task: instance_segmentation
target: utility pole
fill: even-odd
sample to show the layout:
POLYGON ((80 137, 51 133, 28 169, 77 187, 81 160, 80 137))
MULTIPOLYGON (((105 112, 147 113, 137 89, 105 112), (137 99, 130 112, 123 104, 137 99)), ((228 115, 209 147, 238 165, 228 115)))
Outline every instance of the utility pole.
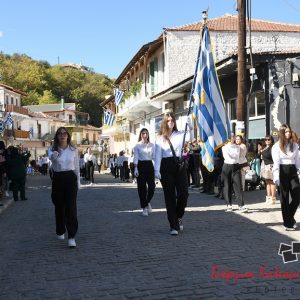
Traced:
POLYGON ((245 111, 246 105, 245 107, 246 99, 246 0, 237 0, 238 20, 238 63, 237 86, 237 117, 236 134, 240 134, 244 137, 245 129, 245 111))

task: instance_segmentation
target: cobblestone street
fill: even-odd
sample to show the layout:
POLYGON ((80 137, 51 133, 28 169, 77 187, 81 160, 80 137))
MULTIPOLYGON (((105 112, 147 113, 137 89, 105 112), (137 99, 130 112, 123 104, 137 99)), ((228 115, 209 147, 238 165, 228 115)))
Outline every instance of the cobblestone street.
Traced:
MULTIPOLYGON (((270 298, 287 299, 299 299, 300 287, 300 278, 292 279, 278 278, 283 271, 295 276, 300 275, 300 262, 283 263, 282 257, 278 255, 279 244, 300 240, 300 231, 288 232, 283 229, 279 202, 273 206, 264 204, 265 190, 245 193, 246 203, 250 213, 224 212, 224 201, 191 189, 188 205, 184 219, 184 231, 177 236, 170 236, 162 190, 159 186, 152 201, 153 213, 148 217, 141 216, 136 186, 131 183, 121 183, 107 174, 95 175, 96 182, 95 186, 85 186, 79 191, 78 202, 79 231, 76 237, 77 248, 73 250, 67 247, 67 241, 58 241, 55 234, 54 211, 50 196, 50 179, 45 176, 28 177, 27 188, 28 201, 21 201, 13 203, 0 214, 0 283, 0 299, 179 299, 266 299, 270 298), (244 278, 237 277, 237 271, 244 278)), ((296 220, 300 220, 299 211, 296 216, 296 220)))

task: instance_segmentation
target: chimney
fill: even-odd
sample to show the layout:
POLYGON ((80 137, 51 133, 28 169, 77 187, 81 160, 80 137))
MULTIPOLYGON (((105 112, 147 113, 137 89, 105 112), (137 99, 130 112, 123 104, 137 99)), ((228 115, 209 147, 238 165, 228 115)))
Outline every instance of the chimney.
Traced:
POLYGON ((61 110, 64 110, 64 98, 65 97, 61 96, 61 110))

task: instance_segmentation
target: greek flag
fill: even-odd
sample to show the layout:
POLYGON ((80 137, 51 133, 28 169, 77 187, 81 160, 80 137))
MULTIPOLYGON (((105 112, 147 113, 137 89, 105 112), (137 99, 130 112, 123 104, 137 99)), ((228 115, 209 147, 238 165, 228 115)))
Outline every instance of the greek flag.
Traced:
POLYGON ((112 126, 114 122, 115 118, 115 116, 113 112, 109 110, 105 110, 107 111, 104 111, 104 123, 105 125, 112 126))
POLYGON ((220 87, 214 63, 211 47, 209 31, 207 27, 204 27, 202 34, 202 39, 200 48, 198 52, 196 71, 194 77, 194 89, 193 94, 194 100, 193 115, 197 122, 200 134, 200 139, 202 142, 202 161, 208 171, 212 172, 214 169, 214 162, 215 150, 223 146, 230 138, 230 122, 227 114, 223 97, 220 87))
POLYGON ((10 112, 9 112, 6 117, 5 124, 10 126, 11 124, 12 126, 13 120, 13 119, 10 112))
POLYGON ((115 89, 115 104, 118 106, 121 102, 123 98, 124 94, 124 93, 123 91, 119 89, 115 89))

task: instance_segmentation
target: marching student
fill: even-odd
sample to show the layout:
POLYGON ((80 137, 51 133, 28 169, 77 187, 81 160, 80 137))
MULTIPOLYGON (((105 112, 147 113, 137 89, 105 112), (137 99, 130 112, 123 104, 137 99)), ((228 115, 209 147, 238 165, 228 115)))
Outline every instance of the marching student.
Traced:
POLYGON ((92 185, 94 182, 94 167, 97 165, 97 161, 91 150, 88 146, 87 151, 84 155, 84 159, 86 168, 86 178, 90 185, 92 185))
POLYGON ((248 210, 244 205, 243 192, 241 180, 241 174, 239 162, 241 147, 235 143, 235 138, 233 134, 231 136, 231 141, 222 147, 222 152, 224 159, 224 164, 223 164, 221 177, 223 182, 223 196, 227 203, 227 212, 233 211, 232 202, 232 194, 234 189, 235 196, 238 202, 240 212, 247 212, 248 210))
POLYGON ((300 171, 299 148, 297 143, 298 139, 297 135, 292 130, 289 125, 283 124, 279 127, 278 138, 278 142, 275 143, 271 150, 273 162, 273 181, 278 187, 279 185, 280 193, 281 207, 284 227, 288 231, 296 229, 296 223, 294 216, 298 208, 300 197, 300 186, 297 171, 300 171), (289 194, 291 195, 292 200, 289 204, 289 194))
POLYGON ((137 179, 138 194, 139 194, 141 208, 143 209, 142 215, 145 216, 152 212, 152 208, 150 202, 153 197, 155 188, 155 182, 153 161, 154 159, 154 148, 155 148, 154 144, 150 143, 148 130, 144 127, 140 132, 137 145, 135 145, 134 150, 133 165, 134 163, 134 175, 137 179))
POLYGON ((65 237, 66 230, 68 234, 68 246, 72 248, 76 247, 75 236, 78 230, 77 211, 77 207, 76 203, 77 199, 77 191, 80 186, 79 159, 78 151, 71 143, 71 137, 66 128, 64 126, 57 129, 54 139, 52 150, 49 157, 52 162, 53 177, 52 184, 52 200, 55 206, 56 232, 58 239, 63 240, 65 237))
MULTIPOLYGON (((187 172, 185 166, 181 167, 178 162, 182 152, 184 133, 184 131, 178 131, 176 123, 175 116, 171 113, 165 115, 161 123, 158 139, 157 138, 155 149, 155 177, 161 179, 164 195, 171 235, 178 235, 178 231, 183 230, 182 218, 185 212, 188 196, 188 185, 187 172)), ((189 132, 187 132, 186 139, 190 138, 189 132)), ((188 124, 190 131, 192 126, 188 124)), ((188 117, 188 123, 190 120, 188 117)))

